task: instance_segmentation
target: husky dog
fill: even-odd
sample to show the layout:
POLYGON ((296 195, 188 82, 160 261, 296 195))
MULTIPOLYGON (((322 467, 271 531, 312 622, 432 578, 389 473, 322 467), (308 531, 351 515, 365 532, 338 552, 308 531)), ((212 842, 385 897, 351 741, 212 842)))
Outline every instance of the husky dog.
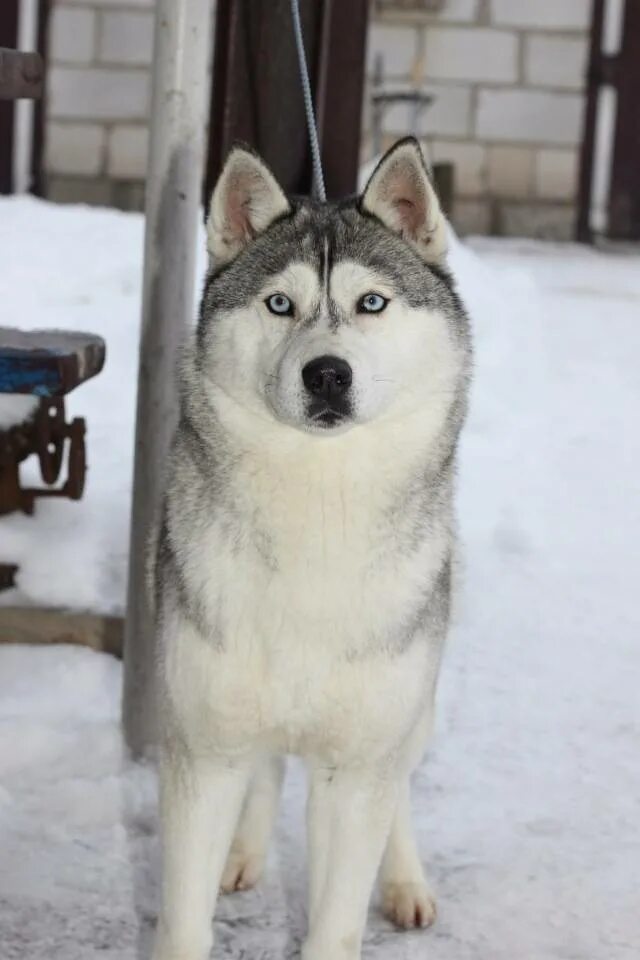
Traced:
POLYGON ((402 140, 382 158, 361 197, 337 204, 288 199, 262 160, 245 148, 232 149, 213 194, 207 231, 211 259, 197 327, 181 367, 181 411, 157 541, 155 584, 160 639, 161 789, 164 859, 161 912, 155 946, 155 960, 206 960, 212 945, 212 918, 218 892, 245 889, 260 877, 277 806, 285 754, 298 754, 308 763, 309 930, 303 960, 358 960, 370 896, 379 870, 384 911, 401 927, 428 926, 436 914, 410 825, 409 777, 425 748, 432 722, 435 685, 448 620, 454 539, 453 492, 457 440, 465 415, 470 365, 469 323, 446 268, 446 225, 416 140, 402 140))

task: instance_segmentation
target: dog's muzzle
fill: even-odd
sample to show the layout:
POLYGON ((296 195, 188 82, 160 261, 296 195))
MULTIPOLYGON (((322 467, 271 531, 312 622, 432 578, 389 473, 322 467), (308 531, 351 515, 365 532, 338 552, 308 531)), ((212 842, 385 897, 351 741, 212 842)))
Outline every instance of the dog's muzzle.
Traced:
POLYGON ((326 427, 334 426, 351 413, 351 404, 349 394, 353 378, 352 369, 346 360, 334 356, 326 355, 311 360, 302 368, 302 380, 310 399, 307 409, 307 415, 313 422, 326 427))

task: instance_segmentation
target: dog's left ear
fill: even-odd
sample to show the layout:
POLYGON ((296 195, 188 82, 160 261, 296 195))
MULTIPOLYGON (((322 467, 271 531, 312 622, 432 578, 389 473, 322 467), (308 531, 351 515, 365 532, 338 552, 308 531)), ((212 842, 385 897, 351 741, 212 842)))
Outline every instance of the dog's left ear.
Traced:
POLYGON ((407 138, 394 145, 381 160, 371 176, 361 198, 362 211, 375 215, 388 228, 408 241, 427 262, 442 263, 446 257, 447 249, 446 223, 436 194, 430 180, 419 144, 415 138, 407 138))
POLYGON ((216 266, 222 266, 234 259, 253 238, 265 230, 274 220, 290 211, 290 205, 284 193, 271 172, 261 159, 247 148, 235 146, 230 152, 213 192, 207 224, 207 235, 208 249, 216 266))

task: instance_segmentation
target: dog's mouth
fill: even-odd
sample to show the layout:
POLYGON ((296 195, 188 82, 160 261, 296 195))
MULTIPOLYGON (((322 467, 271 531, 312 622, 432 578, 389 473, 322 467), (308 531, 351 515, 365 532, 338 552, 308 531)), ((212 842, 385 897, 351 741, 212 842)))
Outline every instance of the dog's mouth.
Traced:
POLYGON ((344 415, 334 410, 327 409, 323 412, 313 417, 313 422, 325 428, 330 428, 336 426, 344 420, 344 415))
POLYGON ((307 411, 307 415, 311 424, 322 429, 329 429, 334 428, 345 422, 349 418, 351 411, 350 403, 340 398, 333 402, 328 402, 316 401, 310 405, 307 411))

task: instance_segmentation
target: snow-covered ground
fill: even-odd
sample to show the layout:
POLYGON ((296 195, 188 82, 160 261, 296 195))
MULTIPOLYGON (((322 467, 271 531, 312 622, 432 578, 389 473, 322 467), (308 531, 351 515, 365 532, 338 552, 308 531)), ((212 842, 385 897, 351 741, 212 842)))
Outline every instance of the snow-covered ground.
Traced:
MULTIPOLYGON (((396 934, 372 907, 366 955, 371 960, 632 960, 640 950, 640 619, 637 602, 640 583, 640 258, 561 246, 484 240, 453 248, 453 264, 474 319, 478 364, 471 415, 462 447, 459 505, 465 559, 455 624, 444 668, 435 743, 416 778, 415 801, 421 847, 439 892, 440 918, 428 933, 396 934)), ((155 913, 157 870, 154 776, 125 759, 118 727, 120 665, 109 657, 78 649, 34 649, 0 646, 0 956, 5 960, 143 960, 155 913)), ((91 329, 106 335, 109 354, 105 372, 71 396, 71 409, 88 417, 91 473, 82 503, 43 502, 34 518, 0 518, 0 557, 21 563, 19 591, 5 594, 2 602, 63 603, 114 612, 123 609, 142 226, 140 216, 49 205, 25 199, 0 201, 0 299, 5 324, 91 329)), ((298 769, 292 769, 268 873, 257 890, 220 901, 215 956, 275 960, 294 958, 304 929, 302 783, 298 769)))

